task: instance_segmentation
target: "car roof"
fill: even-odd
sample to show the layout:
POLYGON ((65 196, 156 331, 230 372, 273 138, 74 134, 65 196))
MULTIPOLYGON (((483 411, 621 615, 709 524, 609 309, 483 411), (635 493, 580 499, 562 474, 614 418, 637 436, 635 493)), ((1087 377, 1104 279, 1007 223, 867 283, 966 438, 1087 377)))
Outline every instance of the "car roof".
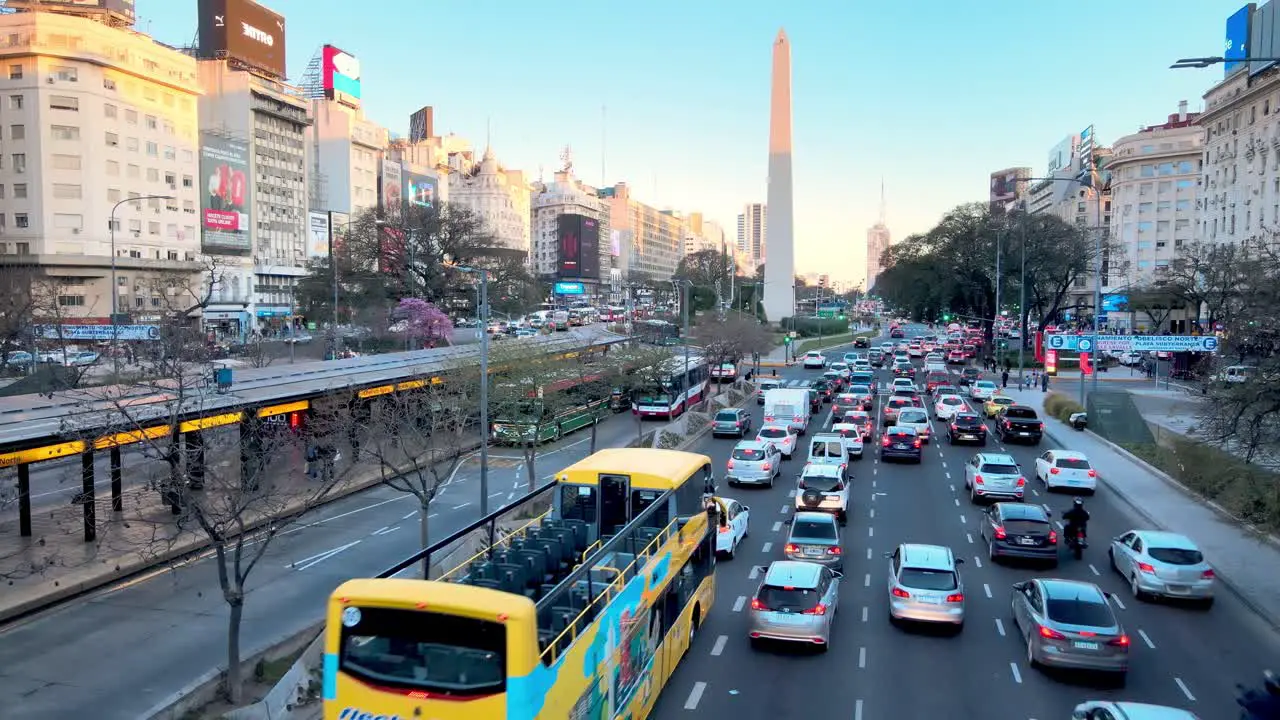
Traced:
POLYGON ((788 425, 773 423, 768 423, 761 426, 760 430, 757 432, 761 432, 767 429, 780 430, 789 433, 792 431, 788 425))
POLYGON ((743 414, 747 412, 744 408, 723 408, 718 410, 716 414, 719 415, 724 413, 743 414))
POLYGON ((734 449, 744 449, 763 450, 767 446, 772 446, 772 443, 767 443, 756 440, 742 440, 735 445, 734 449))
POLYGON ((913 428, 908 426, 903 426, 893 425, 886 429, 885 433, 892 434, 916 435, 917 431, 913 428))
MULTIPOLYGON (((797 561, 782 560, 772 562, 765 573, 764 584, 772 586, 810 588, 817 588, 822 568, 819 564, 797 561)), ((806 515, 830 515, 825 513, 802 513, 806 515)))
POLYGON ((900 558, 902 565, 920 569, 945 570, 955 570, 955 563, 951 550, 944 546, 908 543, 899 546, 900 558))
MULTIPOLYGON (((802 470, 802 475, 834 476, 839 477, 843 472, 839 466, 822 463, 807 463, 802 470)), ((831 436, 829 440, 838 441, 843 441, 839 436, 831 436)))
POLYGON ((1180 708, 1125 701, 1111 703, 1111 708, 1119 713, 1120 720, 1199 720, 1197 715, 1189 711, 1180 708))
POLYGON ((1055 449, 1051 451, 1055 459, 1075 459, 1088 460, 1087 456, 1083 452, 1061 449, 1055 449))
POLYGON ((914 406, 904 407, 899 415, 899 420, 901 420, 904 415, 908 415, 914 413, 924 414, 927 422, 927 412, 923 408, 919 408, 914 406))
POLYGON ((953 419, 974 419, 981 420, 981 417, 977 413, 970 411, 963 411, 956 413, 953 419))
POLYGON ((1039 578, 1035 580, 1042 586, 1046 599, 1065 600, 1079 600, 1087 602, 1107 603, 1106 596, 1097 585, 1089 582, 1054 578, 1039 578))
POLYGON ((1146 545, 1170 549, 1199 550, 1198 546, 1191 540, 1183 535, 1169 532, 1148 530, 1134 531, 1142 539, 1146 545))
POLYGON ((963 397, 957 394, 953 393, 946 393, 948 394, 938 395, 939 402, 947 400, 956 400, 962 403, 966 402, 963 397))
POLYGON ((1011 455, 1004 453, 993 453, 981 452, 975 454, 981 463, 1005 464, 1018 465, 1017 461, 1011 455))
POLYGON ((1047 521, 1048 513, 1045 508, 1039 505, 1011 502, 996 503, 998 511, 1003 519, 1010 520, 1026 520, 1047 521))

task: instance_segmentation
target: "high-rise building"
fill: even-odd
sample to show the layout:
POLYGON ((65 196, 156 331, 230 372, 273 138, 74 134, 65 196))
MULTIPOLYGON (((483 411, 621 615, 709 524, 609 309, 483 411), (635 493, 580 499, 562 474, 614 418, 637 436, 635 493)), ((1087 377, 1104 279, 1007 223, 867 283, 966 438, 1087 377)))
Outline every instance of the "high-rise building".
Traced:
POLYGON ((555 174, 551 183, 535 183, 532 201, 532 238, 530 265, 534 274, 549 278, 558 274, 560 215, 579 215, 598 221, 599 255, 601 281, 607 283, 610 279, 612 252, 611 242, 610 207, 608 202, 601 198, 597 190, 575 178, 572 173, 573 166, 569 165, 555 174))
POLYGON ((866 280, 863 286, 868 292, 874 292, 874 286, 877 278, 884 269, 882 265, 882 256, 889 248, 891 244, 891 235, 886 223, 886 215, 887 211, 885 190, 883 180, 881 186, 881 196, 879 216, 877 223, 867 230, 866 259, 866 280))
POLYGON ((762 203, 749 203, 744 206, 743 213, 739 214, 737 220, 737 247, 750 266, 752 271, 761 264, 766 263, 767 249, 767 206, 762 203))
POLYGON ((775 39, 772 50, 772 65, 767 202, 770 214, 763 303, 767 319, 775 323, 794 314, 795 302, 794 276, 795 272, 793 212, 791 76, 791 61, 790 44, 785 32, 780 29, 775 39))
POLYGON ((0 15, 5 70, 2 75, 3 153, 0 159, 0 250, 8 264, 36 265, 63 283, 56 297, 60 316, 79 322, 108 322, 112 309, 112 253, 119 312, 130 313, 134 322, 155 322, 168 307, 153 279, 160 273, 190 273, 194 281, 205 267, 200 259, 200 179, 197 99, 200 93, 195 59, 125 27, 114 27, 86 16, 45 12, 19 12, 0 15))
POLYGON ((1031 176, 1031 167, 1016 167, 1001 170, 991 173, 990 181, 989 207, 991 212, 1008 212, 1021 207, 1025 204, 1028 187, 1028 180, 1031 176))
MULTIPOLYGON (((1204 95, 1204 111, 1195 121, 1205 135, 1200 178, 1200 227, 1197 240, 1215 243, 1239 243, 1253 239, 1280 224, 1280 188, 1274 181, 1275 169, 1280 162, 1280 101, 1277 97, 1280 80, 1272 62, 1244 63, 1204 95)), ((1267 32, 1278 16, 1276 3, 1272 2, 1270 16, 1264 17, 1255 9, 1254 24, 1267 24, 1267 32)))
POLYGON ((308 203, 307 132, 310 126, 309 103, 301 90, 220 59, 199 61, 200 88, 199 119, 206 148, 246 147, 250 186, 247 206, 249 246, 241 248, 205 241, 204 252, 218 258, 222 276, 202 317, 206 329, 230 337, 242 337, 248 330, 279 331, 306 320, 294 315, 295 282, 307 273, 307 219, 308 203))
POLYGON ((379 190, 382 177, 382 161, 389 142, 389 130, 364 117, 362 109, 337 99, 319 98, 311 100, 311 116, 313 120, 310 140, 311 210, 327 211, 354 215, 365 209, 377 207, 379 203, 379 190))
POLYGON ((617 183, 614 187, 601 189, 602 196, 609 202, 611 234, 617 240, 619 252, 614 262, 625 282, 638 282, 646 280, 666 281, 672 277, 683 254, 683 243, 686 221, 674 211, 656 209, 631 197, 627 183, 617 183))
POLYGON ((723 228, 716 222, 706 219, 702 213, 695 212, 688 215, 684 243, 684 254, 686 255, 706 250, 712 250, 722 253, 728 253, 729 249, 726 243, 726 236, 723 228))
POLYGON ((1165 123, 1149 127, 1115 141, 1110 166, 1112 181, 1111 194, 1120 211, 1111 215, 1111 234, 1116 241, 1121 258, 1113 258, 1113 265, 1124 259, 1130 269, 1129 282, 1140 287, 1149 284, 1160 276, 1183 245, 1194 240, 1200 194, 1198 185, 1203 147, 1203 129, 1195 124, 1200 113, 1187 113, 1187 102, 1179 103, 1178 113, 1169 115, 1165 123))
POLYGON ((530 249, 532 187, 522 171, 506 169, 500 165, 491 148, 486 148, 483 158, 477 163, 460 154, 451 155, 450 162, 454 171, 449 174, 450 202, 468 207, 481 218, 488 232, 492 233, 501 247, 529 255, 530 249))

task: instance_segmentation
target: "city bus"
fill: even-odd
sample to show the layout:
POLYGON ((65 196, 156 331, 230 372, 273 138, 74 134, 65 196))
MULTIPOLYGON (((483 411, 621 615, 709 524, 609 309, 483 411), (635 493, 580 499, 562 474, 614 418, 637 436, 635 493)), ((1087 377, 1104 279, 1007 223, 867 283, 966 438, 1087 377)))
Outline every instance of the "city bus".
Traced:
POLYGON ((553 380, 528 391, 526 400, 497 410, 497 416, 493 422, 493 439, 497 442, 513 444, 539 443, 557 440, 564 435, 585 427, 612 413, 610 409, 611 387, 604 382, 602 374, 582 374, 568 367, 563 378, 553 380))
POLYGON ((345 582, 332 593, 327 609, 322 688, 325 720, 403 719, 458 720, 563 720, 567 718, 647 718, 670 676, 691 647, 714 602, 715 540, 719 508, 707 497, 714 492, 710 457, 701 454, 645 448, 602 450, 557 473, 551 508, 435 580, 358 579, 345 582))
POLYGON ((706 359, 696 355, 689 355, 686 365, 686 358, 677 351, 676 355, 666 362, 659 371, 659 377, 650 386, 634 390, 632 394, 632 411, 642 417, 676 418, 686 410, 706 397, 709 389, 710 368, 706 359))
POLYGON ((640 341, 647 344, 663 346, 671 346, 680 344, 680 327, 673 323, 659 319, 649 319, 633 324, 633 333, 640 341))

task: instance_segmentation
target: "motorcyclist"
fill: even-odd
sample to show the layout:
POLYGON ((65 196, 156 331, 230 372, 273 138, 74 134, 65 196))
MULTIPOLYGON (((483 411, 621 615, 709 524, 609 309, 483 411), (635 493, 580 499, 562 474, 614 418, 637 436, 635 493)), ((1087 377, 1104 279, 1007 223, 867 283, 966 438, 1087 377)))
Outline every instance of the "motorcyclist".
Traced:
POLYGON ((1083 498, 1077 496, 1073 501, 1072 507, 1063 513, 1064 531, 1069 541, 1075 538, 1077 530, 1082 537, 1087 538, 1087 524, 1091 515, 1085 510, 1083 498))
POLYGON ((1264 690, 1246 689, 1241 686, 1238 701, 1244 712, 1244 717, 1253 720, 1280 720, 1280 680, 1273 671, 1267 670, 1264 674, 1264 690))

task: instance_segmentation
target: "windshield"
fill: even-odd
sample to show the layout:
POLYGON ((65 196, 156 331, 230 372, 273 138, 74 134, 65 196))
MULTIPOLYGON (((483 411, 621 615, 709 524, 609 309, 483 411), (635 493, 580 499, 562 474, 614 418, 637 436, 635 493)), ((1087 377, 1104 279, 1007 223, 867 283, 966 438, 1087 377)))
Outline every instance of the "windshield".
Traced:
POLYGON ((843 419, 847 422, 854 423, 854 424, 861 423, 870 422, 870 415, 864 411, 854 412, 846 413, 843 419))
POLYGON ((1194 565, 1202 563, 1204 558, 1201 552, 1193 549, 1148 547, 1147 552, 1152 558, 1164 563, 1172 565, 1194 565))
POLYGON ((871 393, 870 387, 866 385, 854 385, 850 387, 850 394, 849 399, 854 400, 856 395, 867 395, 871 393))
POLYGON ((903 411, 899 416, 899 422, 912 424, 927 423, 928 419, 926 414, 919 411, 912 410, 910 411, 903 411))
POLYGON ((958 397, 952 396, 942 398, 941 403, 948 406, 959 406, 964 404, 964 401, 958 397))
POLYGON ((996 387, 994 383, 989 381, 979 381, 975 383, 976 387, 984 389, 993 389, 996 387))
POLYGON ((735 411, 722 411, 717 414, 715 419, 718 421, 737 421, 738 417, 738 413, 735 411))
POLYGON ((505 688, 506 627, 501 623, 421 610, 408 610, 368 607, 349 607, 344 611, 339 663, 344 671, 372 685, 417 690, 462 697, 504 692, 505 688))
POLYGON ((894 432, 887 435, 890 440, 896 442, 911 442, 915 440, 915 435, 912 433, 894 432))
POLYGON ((1079 458, 1059 458, 1056 463, 1058 468, 1087 470, 1091 468, 1090 464, 1087 459, 1079 458))
POLYGON ((899 574, 898 583, 905 587, 922 590, 945 591, 957 589, 957 581, 956 574, 950 571, 904 567, 899 574))
POLYGON ((1029 420, 1039 419, 1034 410, 1025 407, 1009 406, 1004 410, 1006 418, 1021 419, 1031 419, 1029 420))
POLYGON ((821 596, 816 589, 794 588, 789 588, 767 585, 760 589, 757 599, 763 610, 767 611, 799 613, 812 608, 820 601, 821 596))
POLYGON ((801 477, 800 486, 802 490, 815 490, 821 492, 834 492, 840 487, 840 480, 836 477, 817 475, 806 475, 801 477))
POLYGON ((839 442, 817 441, 812 444, 811 451, 811 456, 815 458, 843 458, 843 444, 839 442))
POLYGON ((908 398, 896 397, 891 397, 889 401, 888 406, 895 409, 910 406, 912 405, 912 401, 908 398))
POLYGON ((755 448, 735 448, 732 452, 731 457, 736 460, 747 461, 756 461, 763 460, 765 456, 763 450, 755 448))
POLYGON ((1046 613, 1049 619, 1062 624, 1105 628, 1115 625, 1114 617, 1108 605, 1103 603, 1071 599, 1051 599, 1046 600, 1046 613))
POLYGON ((1019 474, 1017 467, 1013 465, 1000 463, 984 463, 981 467, 980 472, 988 474, 999 475, 1015 475, 1019 474))
POLYGON ((1050 526, 1048 522, 1028 519, 1005 519, 1003 523, 1004 530, 1009 533, 1021 535, 1044 536, 1050 532, 1050 526))
POLYGON ((764 438, 773 439, 781 439, 787 437, 788 433, 784 430, 780 428, 765 428, 760 431, 759 436, 764 438))
POLYGON ((818 540, 837 540, 837 532, 834 523, 807 520, 795 520, 791 534, 793 540, 800 538, 818 540))

